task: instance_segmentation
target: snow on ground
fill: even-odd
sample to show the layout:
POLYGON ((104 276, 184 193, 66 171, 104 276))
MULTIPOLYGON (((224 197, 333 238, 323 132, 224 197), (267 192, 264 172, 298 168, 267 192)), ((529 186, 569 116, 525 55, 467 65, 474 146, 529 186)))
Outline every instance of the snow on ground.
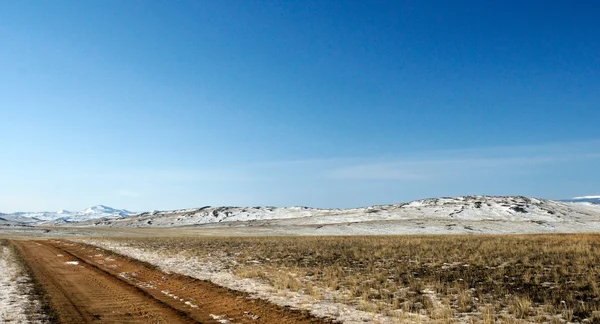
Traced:
POLYGON ((47 323, 41 311, 41 306, 39 301, 33 298, 32 292, 33 290, 32 284, 30 279, 19 266, 11 250, 5 246, 0 246, 0 323, 47 323))
POLYGON ((224 255, 213 255, 214 259, 210 260, 184 256, 183 254, 167 254, 156 251, 150 251, 128 246, 124 243, 104 241, 97 241, 89 239, 74 239, 74 241, 82 242, 100 247, 158 266, 162 271, 182 274, 202 280, 207 280, 227 288, 248 293, 254 298, 259 298, 267 300, 281 306, 286 306, 309 311, 314 315, 320 317, 328 317, 347 324, 381 323, 385 324, 400 323, 399 318, 392 317, 361 311, 351 306, 334 302, 334 298, 340 298, 335 292, 328 290, 323 290, 323 299, 317 299, 309 295, 291 291, 277 290, 265 283, 254 279, 247 278, 243 279, 236 276, 229 270, 236 261, 224 255))

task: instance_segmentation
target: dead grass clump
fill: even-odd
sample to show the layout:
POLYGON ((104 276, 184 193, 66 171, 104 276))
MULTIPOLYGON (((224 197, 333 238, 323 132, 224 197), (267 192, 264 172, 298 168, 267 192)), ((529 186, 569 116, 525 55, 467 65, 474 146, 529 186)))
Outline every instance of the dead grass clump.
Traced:
POLYGON ((529 298, 525 296, 526 297, 516 297, 511 300, 509 308, 510 310, 517 318, 522 319, 526 318, 530 311, 531 305, 532 304, 530 299, 529 298))

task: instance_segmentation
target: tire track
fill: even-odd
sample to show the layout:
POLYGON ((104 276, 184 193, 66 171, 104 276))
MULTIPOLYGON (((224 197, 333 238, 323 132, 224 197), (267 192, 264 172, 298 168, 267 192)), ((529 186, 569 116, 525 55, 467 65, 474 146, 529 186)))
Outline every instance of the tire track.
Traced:
POLYGON ((177 274, 164 273, 153 266, 94 246, 62 240, 51 240, 47 241, 22 241, 16 243, 50 294, 52 303, 64 323, 180 323, 257 323, 304 324, 331 323, 331 321, 313 317, 307 313, 275 305, 263 300, 249 299, 247 294, 230 290, 208 282, 177 274))
POLYGON ((14 241, 15 244, 31 267, 33 273, 45 288, 49 295, 51 305, 55 310, 61 323, 194 323, 198 322, 182 315, 178 312, 150 297, 140 293, 136 288, 117 279, 96 268, 90 266, 75 256, 42 241, 37 242, 27 241, 14 241))

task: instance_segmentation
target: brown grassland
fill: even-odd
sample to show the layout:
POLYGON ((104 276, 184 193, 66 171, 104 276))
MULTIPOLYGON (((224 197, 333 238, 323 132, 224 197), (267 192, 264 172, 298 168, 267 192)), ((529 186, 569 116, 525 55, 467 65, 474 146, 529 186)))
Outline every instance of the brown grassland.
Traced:
POLYGON ((191 237, 113 238, 107 239, 143 249, 169 254, 181 253, 187 256, 209 260, 217 254, 234 260, 230 270, 241 277, 260 279, 281 290, 299 291, 320 298, 331 298, 369 312, 376 312, 408 320, 426 317, 436 322, 449 323, 455 322, 512 323, 526 322, 553 323, 576 322, 600 323, 600 235, 590 234, 563 235, 475 236, 390 236, 334 237, 191 237))

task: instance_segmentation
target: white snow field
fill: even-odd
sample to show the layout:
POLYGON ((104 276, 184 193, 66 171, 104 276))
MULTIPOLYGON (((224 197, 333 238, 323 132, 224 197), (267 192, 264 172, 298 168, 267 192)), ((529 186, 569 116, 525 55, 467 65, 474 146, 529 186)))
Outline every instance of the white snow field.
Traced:
POLYGON ((46 323, 48 322, 42 314, 40 302, 34 298, 32 293, 33 289, 32 284, 30 279, 20 267, 16 260, 11 250, 5 246, 0 246, 0 323, 46 323))

